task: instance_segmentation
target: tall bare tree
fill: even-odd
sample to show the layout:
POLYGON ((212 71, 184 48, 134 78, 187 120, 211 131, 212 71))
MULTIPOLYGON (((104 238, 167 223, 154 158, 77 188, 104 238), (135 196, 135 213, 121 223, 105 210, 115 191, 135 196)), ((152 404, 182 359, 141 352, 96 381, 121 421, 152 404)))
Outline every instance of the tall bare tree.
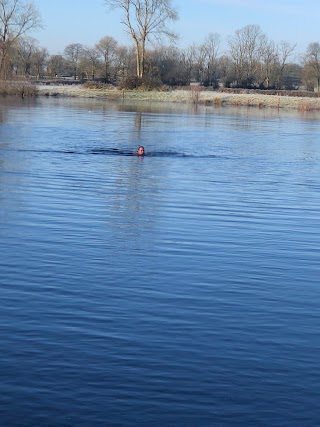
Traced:
POLYGON ((120 45, 116 50, 114 64, 114 75, 119 82, 123 82, 127 79, 129 75, 133 75, 135 67, 135 55, 134 48, 120 45))
POLYGON ((206 52, 204 45, 193 45, 193 50, 194 52, 192 58, 192 63, 193 73, 192 78, 199 82, 201 82, 202 85, 206 79, 206 61, 207 57, 206 52))
POLYGON ((233 83, 234 79, 234 67, 231 58, 227 55, 223 55, 218 58, 217 62, 218 74, 219 81, 223 86, 228 87, 233 83))
POLYGON ((85 73, 88 79, 90 75, 91 80, 94 81, 96 76, 96 71, 100 64, 99 57, 100 56, 98 51, 96 48, 88 47, 84 49, 82 56, 81 67, 85 72, 85 73))
POLYGON ((246 86, 251 85, 255 78, 255 74, 258 68, 261 45, 261 38, 263 35, 260 26, 256 25, 248 25, 236 31, 234 36, 229 39, 230 55, 235 68, 237 84, 239 86, 246 86))
POLYGON ((271 86, 274 86, 277 76, 277 71, 279 62, 278 57, 277 49, 275 43, 271 40, 269 40, 267 36, 263 35, 261 38, 260 55, 260 70, 258 73, 258 82, 259 87, 268 88, 271 86))
POLYGON ((64 55, 67 60, 69 63, 71 68, 73 69, 74 79, 76 79, 78 75, 78 67, 80 59, 81 56, 84 50, 84 48, 82 44, 77 43, 73 43, 66 46, 64 50, 64 55))
POLYGON ((218 53, 220 45, 220 35, 217 33, 210 33, 203 44, 202 48, 205 54, 205 64, 204 75, 205 77, 204 82, 208 85, 217 85, 217 63, 218 53))
POLYGON ((189 86, 193 76, 193 72, 195 67, 195 61, 197 49, 197 45, 193 44, 192 45, 188 47, 181 52, 181 68, 183 71, 184 78, 186 82, 187 86, 188 84, 189 86))
POLYGON ((98 52, 103 59, 105 71, 105 82, 106 84, 109 80, 109 72, 112 60, 114 59, 116 52, 118 44, 116 40, 112 37, 110 36, 106 36, 102 38, 101 38, 95 47, 98 52))
POLYGON ((172 0, 105 0, 105 3, 112 8, 118 8, 122 10, 123 14, 123 18, 122 22, 125 26, 127 31, 133 39, 136 52, 136 70, 138 78, 142 78, 144 73, 145 63, 146 43, 154 38, 158 39, 162 36, 166 36, 170 39, 174 39, 175 35, 168 29, 168 22, 177 20, 178 16, 176 11, 172 5, 172 0))
POLYGON ((308 45, 306 53, 304 57, 304 71, 305 79, 310 87, 316 88, 317 92, 320 92, 320 42, 313 42, 308 45))
POLYGON ((65 73, 67 68, 67 64, 66 61, 62 55, 54 55, 50 56, 47 62, 47 64, 48 74, 52 77, 58 77, 65 73))
POLYGON ((285 69, 289 63, 289 59, 290 57, 293 53, 296 46, 296 44, 291 44, 287 41, 281 41, 278 46, 278 56, 279 66, 277 82, 277 88, 281 90, 283 76, 284 76, 285 69))
POLYGON ((34 65, 36 74, 37 80, 39 80, 39 78, 43 76, 45 70, 45 66, 47 63, 47 59, 49 55, 48 50, 45 48, 37 48, 33 56, 34 65))
POLYGON ((34 4, 23 0, 0 0, 0 77, 5 78, 7 74, 7 67, 10 57, 10 50, 20 36, 25 34, 31 30, 40 27, 41 21, 39 13, 34 4))
POLYGON ((19 58, 20 60, 22 71, 25 76, 30 76, 32 67, 33 57, 37 50, 38 46, 38 41, 35 39, 31 37, 22 37, 19 41, 17 49, 19 58))

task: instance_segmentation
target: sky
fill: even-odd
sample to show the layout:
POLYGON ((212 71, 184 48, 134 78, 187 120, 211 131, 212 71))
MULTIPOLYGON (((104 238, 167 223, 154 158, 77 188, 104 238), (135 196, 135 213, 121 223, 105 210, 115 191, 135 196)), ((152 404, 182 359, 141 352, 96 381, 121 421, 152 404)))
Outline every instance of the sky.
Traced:
MULTIPOLYGON (((227 50, 227 37, 234 35, 235 31, 247 25, 259 25, 263 33, 276 42, 284 40, 296 45, 296 53, 302 54, 310 42, 320 41, 320 28, 319 24, 320 8, 320 0, 270 0, 266 1, 256 0, 172 0, 172 4, 178 12, 179 18, 171 27, 178 36, 177 46, 182 48, 202 43, 210 33, 218 33, 221 37, 221 54, 227 50)), ((103 36, 113 36, 120 44, 129 45, 132 41, 125 32, 122 24, 120 11, 109 9, 103 0, 33 0, 42 17, 43 28, 30 34, 39 41, 39 45, 48 49, 50 54, 56 54, 63 53, 64 48, 70 43, 79 43, 92 48, 103 36)))

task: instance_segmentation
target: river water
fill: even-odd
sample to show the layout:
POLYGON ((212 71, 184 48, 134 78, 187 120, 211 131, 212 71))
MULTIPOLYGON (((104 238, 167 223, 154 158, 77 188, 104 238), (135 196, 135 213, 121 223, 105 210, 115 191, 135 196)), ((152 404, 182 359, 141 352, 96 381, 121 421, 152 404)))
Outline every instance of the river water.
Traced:
POLYGON ((0 308, 1 342, 0 423, 4 426, 317 426, 320 422, 320 308, 320 196, 320 114, 206 107, 114 104, 91 100, 42 99, 27 101, 14 101, 7 98, 0 102, 0 308), (145 145, 146 155, 142 157, 132 155, 139 145, 145 145))

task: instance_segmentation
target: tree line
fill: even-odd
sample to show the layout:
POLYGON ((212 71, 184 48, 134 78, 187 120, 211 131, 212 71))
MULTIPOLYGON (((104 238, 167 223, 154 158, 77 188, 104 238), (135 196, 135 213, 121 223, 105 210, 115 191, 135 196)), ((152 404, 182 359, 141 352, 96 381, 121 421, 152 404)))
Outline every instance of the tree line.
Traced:
POLYGON ((104 0, 112 8, 120 8, 123 13, 122 23, 132 39, 132 45, 126 46, 121 44, 110 35, 103 37, 92 46, 75 43, 67 45, 61 54, 51 55, 45 47, 40 47, 39 42, 28 35, 29 31, 42 25, 39 14, 35 6, 22 0, 0 0, 0 77, 4 79, 20 76, 37 78, 59 78, 100 82, 131 88, 143 85, 147 87, 155 87, 163 85, 176 86, 186 86, 196 82, 201 85, 215 88, 226 87, 272 89, 295 89, 320 90, 320 42, 311 42, 304 53, 297 60, 296 45, 285 41, 277 43, 270 39, 258 25, 248 25, 235 31, 226 41, 227 49, 225 53, 221 53, 221 36, 216 33, 210 33, 203 42, 181 49, 174 44, 176 36, 168 27, 169 23, 179 18, 170 0, 104 0), (168 44, 164 43, 165 38, 170 40, 168 44), (157 45, 148 43, 157 40, 157 45))

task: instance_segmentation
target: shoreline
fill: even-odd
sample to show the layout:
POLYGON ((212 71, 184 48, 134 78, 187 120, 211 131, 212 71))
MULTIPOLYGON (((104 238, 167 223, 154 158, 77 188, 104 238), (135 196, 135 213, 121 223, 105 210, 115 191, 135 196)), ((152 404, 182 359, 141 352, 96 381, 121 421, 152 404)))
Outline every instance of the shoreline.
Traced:
POLYGON ((136 101, 180 103, 187 104, 194 104, 219 107, 220 106, 231 106, 286 109, 294 109, 300 111, 320 111, 320 98, 316 98, 254 94, 238 94, 209 91, 202 91, 198 89, 184 90, 158 91, 121 90, 117 89, 89 89, 79 85, 37 85, 36 88, 38 96, 45 96, 89 98, 103 99, 112 101, 123 100, 136 101))

